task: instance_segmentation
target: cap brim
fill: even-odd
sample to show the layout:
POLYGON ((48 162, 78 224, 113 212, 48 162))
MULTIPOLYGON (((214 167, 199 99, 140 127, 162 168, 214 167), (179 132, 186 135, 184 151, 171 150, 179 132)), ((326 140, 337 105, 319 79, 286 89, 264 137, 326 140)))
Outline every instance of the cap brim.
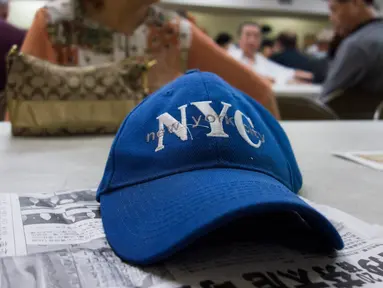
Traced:
POLYGON ((172 175, 101 195, 101 213, 106 234, 109 243, 119 257, 127 261, 141 265, 152 264, 165 259, 204 235, 240 217, 254 213, 261 213, 287 211, 296 211, 312 229, 317 231, 334 248, 338 250, 343 248, 343 241, 333 225, 321 214, 307 204, 285 186, 273 178, 257 172, 223 168, 217 168, 187 172, 172 175))

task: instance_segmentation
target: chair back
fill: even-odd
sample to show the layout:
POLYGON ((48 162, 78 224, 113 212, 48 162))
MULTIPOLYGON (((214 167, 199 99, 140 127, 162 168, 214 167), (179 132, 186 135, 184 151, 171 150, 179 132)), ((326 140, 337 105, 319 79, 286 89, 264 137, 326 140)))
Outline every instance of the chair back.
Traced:
POLYGON ((383 100, 378 106, 376 110, 375 111, 373 119, 376 120, 383 120, 383 100))
POLYGON ((308 97, 288 96, 290 97, 278 97, 278 104, 282 120, 337 120, 338 116, 329 108, 325 105, 315 100, 308 97))
POLYGON ((349 89, 345 91, 336 93, 335 97, 325 104, 332 109, 339 117, 340 119, 351 120, 364 119, 369 120, 373 119, 378 106, 383 100, 383 91, 380 93, 373 93, 354 88, 355 89, 349 89))

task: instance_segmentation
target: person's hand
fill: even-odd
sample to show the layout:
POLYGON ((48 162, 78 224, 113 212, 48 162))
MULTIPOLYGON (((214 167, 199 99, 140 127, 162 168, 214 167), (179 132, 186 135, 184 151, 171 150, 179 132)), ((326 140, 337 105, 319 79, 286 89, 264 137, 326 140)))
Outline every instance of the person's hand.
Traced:
POLYGON ((314 77, 313 73, 301 70, 296 70, 294 76, 294 80, 298 83, 311 83, 313 81, 314 77))
POLYGON ((181 51, 179 46, 178 25, 174 25, 173 23, 166 23, 165 25, 157 27, 153 26, 148 27, 150 30, 148 43, 151 53, 151 58, 156 60, 158 62, 149 70, 149 81, 150 91, 153 92, 170 82, 181 75, 183 61, 181 55, 181 51))
POLYGON ((162 51, 153 53, 152 58, 156 60, 157 63, 149 70, 149 86, 150 92, 154 92, 163 86, 174 80, 177 77, 182 75, 180 71, 182 63, 181 62, 180 51, 175 47, 169 49, 163 49, 162 51))
POLYGON ((296 78, 293 78, 287 81, 288 86, 289 85, 296 85, 303 84, 301 85, 305 84, 307 84, 311 83, 305 80, 301 80, 296 78))
POLYGON ((276 83, 275 78, 274 78, 267 76, 263 76, 263 78, 271 84, 275 84, 276 83))

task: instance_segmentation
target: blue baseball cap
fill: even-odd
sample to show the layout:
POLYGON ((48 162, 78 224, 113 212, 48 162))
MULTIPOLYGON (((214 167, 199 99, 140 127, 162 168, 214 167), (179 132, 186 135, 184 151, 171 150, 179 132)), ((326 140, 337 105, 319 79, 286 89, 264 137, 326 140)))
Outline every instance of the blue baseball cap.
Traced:
POLYGON ((102 180, 98 189, 97 198, 100 202, 103 224, 108 242, 119 257, 132 263, 144 265, 162 261, 210 232, 246 215, 275 212, 292 211, 296 213, 334 249, 343 249, 343 241, 335 228, 325 217, 306 203, 297 195, 302 185, 302 177, 287 136, 275 118, 255 100, 236 89, 214 74, 191 70, 145 99, 126 117, 113 142, 102 180))

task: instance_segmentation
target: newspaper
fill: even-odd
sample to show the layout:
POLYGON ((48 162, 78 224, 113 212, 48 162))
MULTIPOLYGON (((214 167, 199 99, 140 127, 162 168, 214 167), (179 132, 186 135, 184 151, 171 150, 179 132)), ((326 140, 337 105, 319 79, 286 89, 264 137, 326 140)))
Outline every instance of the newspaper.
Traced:
POLYGON ((106 243, 105 236, 99 211, 99 204, 95 198, 96 190, 82 190, 78 191, 71 191, 59 192, 49 195, 28 194, 19 196, 15 194, 0 194, 0 257, 9 256, 21 256, 40 252, 55 251, 64 248, 80 246, 89 247, 100 248, 105 247, 106 243))
MULTIPOLYGON (((365 287, 383 287, 383 227, 366 223, 336 209, 321 205, 310 203, 332 221, 344 240, 346 247, 341 251, 335 252, 311 251, 301 247, 292 247, 276 244, 250 241, 245 238, 238 242, 223 241, 209 242, 187 248, 161 265, 144 268, 125 263, 113 253, 106 240, 102 227, 98 204, 95 200, 95 190, 83 190, 62 192, 46 195, 30 195, 0 194, 0 288, 22 287, 99 288, 121 288, 125 287, 154 288, 227 288, 244 287, 275 288, 306 287, 310 288, 333 287, 342 288, 365 287)), ((293 233, 280 238, 302 238, 293 233)), ((275 235, 270 231, 257 231, 261 233, 275 235)))

